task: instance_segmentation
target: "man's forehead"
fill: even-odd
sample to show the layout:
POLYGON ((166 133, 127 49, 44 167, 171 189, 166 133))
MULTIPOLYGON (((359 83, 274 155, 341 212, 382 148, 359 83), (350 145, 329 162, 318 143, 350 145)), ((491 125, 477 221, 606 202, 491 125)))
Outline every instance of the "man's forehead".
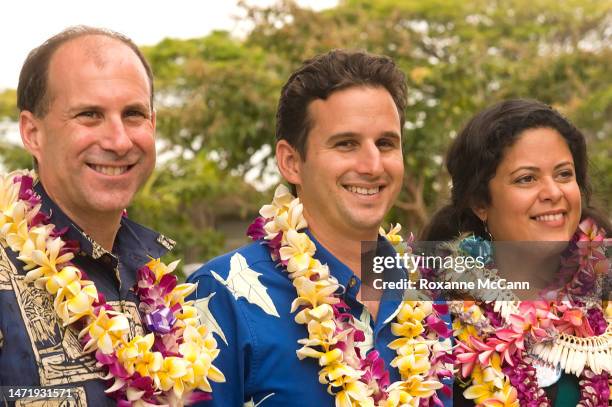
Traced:
POLYGON ((88 34, 72 39, 61 45, 54 53, 50 61, 49 71, 52 71, 54 67, 60 66, 63 67, 69 67, 74 66, 77 61, 84 62, 93 62, 97 67, 102 68, 112 60, 110 51, 118 48, 125 48, 126 55, 132 54, 136 58, 136 54, 125 44, 119 40, 114 38, 99 34, 88 34))
POLYGON ((354 85, 333 91, 325 98, 317 98, 310 101, 307 106, 306 112, 311 130, 318 125, 324 124, 328 127, 336 127, 341 128, 346 124, 355 124, 353 117, 359 117, 366 121, 376 118, 383 118, 387 120, 391 131, 395 125, 400 126, 400 116, 392 96, 388 90, 382 86, 370 85, 354 85), (373 97, 377 97, 377 103, 366 103, 373 97))
POLYGON ((51 100, 63 87, 70 78, 86 78, 92 75, 96 75, 107 68, 114 69, 118 67, 133 72, 135 68, 147 84, 150 92, 149 79, 145 68, 139 57, 133 49, 118 39, 99 34, 88 34, 70 40, 60 46, 54 53, 50 61, 47 75, 48 81, 48 94, 51 100))

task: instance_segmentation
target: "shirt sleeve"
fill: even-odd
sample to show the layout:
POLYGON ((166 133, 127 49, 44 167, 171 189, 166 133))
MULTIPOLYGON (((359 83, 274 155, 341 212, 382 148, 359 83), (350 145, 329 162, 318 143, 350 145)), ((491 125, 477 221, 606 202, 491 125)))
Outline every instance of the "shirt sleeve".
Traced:
POLYGON ((211 330, 217 342, 220 353, 213 363, 224 374, 226 381, 222 383, 210 382, 213 391, 211 400, 198 404, 199 406, 214 407, 243 407, 247 396, 247 388, 251 374, 253 343, 251 331, 239 303, 234 298, 230 291, 210 274, 210 271, 205 264, 201 269, 188 278, 188 282, 198 284, 197 289, 190 299, 194 300, 201 322, 211 330))

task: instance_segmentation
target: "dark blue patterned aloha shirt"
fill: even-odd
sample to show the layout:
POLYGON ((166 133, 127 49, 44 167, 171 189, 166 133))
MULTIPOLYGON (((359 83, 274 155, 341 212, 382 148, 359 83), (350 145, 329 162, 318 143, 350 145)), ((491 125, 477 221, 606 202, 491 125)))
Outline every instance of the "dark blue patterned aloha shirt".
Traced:
MULTIPOLYGON (((116 402, 103 393, 109 384, 100 378, 104 375, 92 355, 84 355, 75 329, 63 328, 53 309, 53 297, 45 291, 24 283, 23 263, 16 259, 16 254, 7 247, 0 247, 0 384, 6 393, 10 390, 25 386, 66 388, 70 390, 70 397, 63 400, 36 400, 32 397, 11 402, 0 396, 0 405, 35 406, 59 405, 64 406, 113 406, 116 402)), ((116 310, 126 313, 130 318, 131 335, 143 334, 142 324, 137 308, 137 298, 132 290, 136 280, 136 271, 152 258, 159 258, 174 246, 174 242, 124 217, 114 243, 112 253, 105 250, 74 224, 50 198, 39 182, 34 189, 42 197, 42 211, 51 217, 50 222, 56 225, 57 229, 68 228, 63 238, 78 242, 80 249, 72 261, 87 273, 89 279, 95 283, 97 289, 116 310)))

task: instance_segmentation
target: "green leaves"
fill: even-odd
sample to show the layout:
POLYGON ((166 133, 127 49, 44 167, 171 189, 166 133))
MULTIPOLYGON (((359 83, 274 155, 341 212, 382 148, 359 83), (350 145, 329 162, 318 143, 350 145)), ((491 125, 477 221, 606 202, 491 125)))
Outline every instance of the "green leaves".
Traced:
MULTIPOLYGON (((611 78, 612 42, 608 23, 612 20, 612 2, 596 0, 476 0, 472 1, 450 0, 343 0, 335 8, 316 12, 286 0, 270 7, 246 7, 246 21, 253 29, 242 39, 220 30, 201 38, 185 40, 169 39, 143 49, 155 72, 157 120, 160 155, 158 169, 130 208, 130 216, 158 229, 178 241, 178 255, 187 257, 187 261, 202 261, 224 250, 224 238, 218 227, 226 218, 249 218, 255 215, 263 196, 243 180, 246 173, 258 175, 258 168, 251 155, 260 150, 260 163, 273 157, 276 106, 282 85, 303 60, 334 48, 363 49, 392 56, 407 76, 409 95, 403 144, 406 171, 405 184, 397 207, 391 212, 392 221, 401 221, 407 230, 418 231, 431 213, 448 199, 448 178, 443 167, 443 157, 452 138, 475 112, 505 97, 533 97, 549 103, 567 115, 587 135, 594 190, 610 213, 612 202, 612 87, 611 78)), ((6 167, 15 168, 31 163, 24 150, 0 143, 0 154, 6 167)), ((0 117, 16 122, 15 91, 0 92, 0 117)), ((259 180, 269 181, 270 176, 259 175, 259 180)))
POLYGON ((7 89, 0 92, 0 121, 5 120, 17 121, 19 115, 18 110, 16 106, 16 102, 17 98, 16 95, 16 91, 12 89, 7 89))

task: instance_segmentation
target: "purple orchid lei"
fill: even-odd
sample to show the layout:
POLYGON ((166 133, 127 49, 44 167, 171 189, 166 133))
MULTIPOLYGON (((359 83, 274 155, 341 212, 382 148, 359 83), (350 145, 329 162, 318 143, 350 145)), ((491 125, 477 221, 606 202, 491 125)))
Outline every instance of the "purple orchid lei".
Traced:
MULTIPOLYGON (((172 387, 165 389, 160 388, 160 379, 166 360, 184 358, 179 348, 185 342, 184 333, 188 326, 194 327, 197 316, 194 309, 183 298, 194 290, 186 285, 177 288, 177 276, 170 274, 174 266, 166 266, 158 260, 153 260, 138 270, 138 281, 134 289, 140 300, 139 308, 147 329, 154 335, 152 352, 147 350, 147 355, 153 355, 158 363, 152 362, 149 366, 149 375, 143 375, 131 365, 125 365, 126 357, 120 357, 122 350, 132 342, 127 342, 127 319, 125 315, 116 311, 107 303, 103 294, 95 290, 96 298, 91 300, 90 309, 78 316, 70 324, 81 332, 79 337, 84 348, 84 353, 95 351, 94 355, 98 365, 106 371, 105 379, 109 381, 109 388, 106 392, 117 401, 117 406, 126 407, 138 401, 152 405, 187 404, 211 399, 210 390, 200 391, 202 387, 198 386, 194 390, 185 388, 179 395, 172 387), (107 339, 114 334, 96 325, 103 320, 110 326, 125 321, 122 328, 116 331, 124 336, 115 338, 120 349, 105 352, 96 343, 100 344, 100 338, 107 339)), ((72 259, 79 250, 79 242, 64 239, 67 228, 59 230, 50 223, 50 217, 40 211, 41 197, 33 190, 34 178, 27 174, 14 176, 13 183, 19 183, 18 199, 26 205, 29 215, 27 225, 29 230, 38 227, 52 227, 49 237, 63 239, 58 257, 68 254, 68 259, 72 259)), ((59 270, 68 267, 78 270, 79 283, 84 287, 94 284, 88 278, 86 272, 69 260, 56 265, 59 270)), ((210 350, 214 359, 218 352, 214 343, 210 350)), ((211 379, 218 382, 223 375, 217 371, 220 376, 211 379)), ((209 369, 216 370, 211 364, 209 369)))
POLYGON ((543 407, 552 406, 547 397, 545 391, 538 386, 536 375, 536 370, 530 363, 530 359, 526 358, 522 359, 515 354, 512 358, 514 366, 507 364, 502 367, 502 372, 509 377, 511 383, 517 391, 520 406, 531 407, 543 407))

